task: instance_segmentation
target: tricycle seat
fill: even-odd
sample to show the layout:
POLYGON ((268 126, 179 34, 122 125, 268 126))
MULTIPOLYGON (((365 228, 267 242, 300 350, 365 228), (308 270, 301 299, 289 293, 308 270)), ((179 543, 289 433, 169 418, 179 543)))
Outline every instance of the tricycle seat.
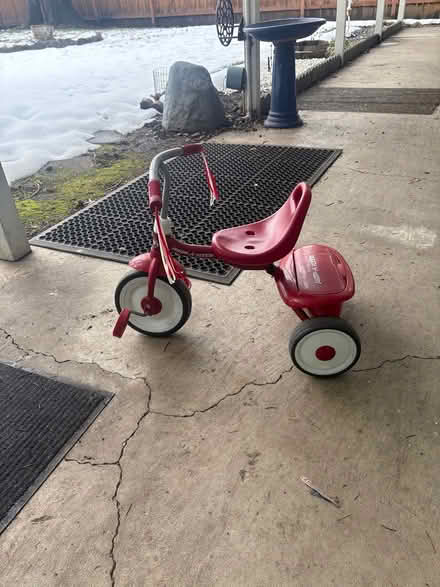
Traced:
POLYGON ((222 230, 214 234, 212 241, 212 248, 215 256, 228 264, 242 268, 255 269, 263 269, 287 255, 293 248, 299 236, 311 199, 311 189, 306 183, 300 183, 295 188, 283 206, 272 216, 254 223, 222 230))

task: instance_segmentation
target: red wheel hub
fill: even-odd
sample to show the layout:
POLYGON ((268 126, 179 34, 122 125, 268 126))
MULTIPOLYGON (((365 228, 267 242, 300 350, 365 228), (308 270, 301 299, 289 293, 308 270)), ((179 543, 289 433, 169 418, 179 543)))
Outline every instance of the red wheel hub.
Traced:
POLYGON ((315 352, 316 358, 322 361, 328 361, 332 359, 333 359, 336 354, 336 352, 334 348, 330 346, 326 345, 318 348, 315 352))
POLYGON ((162 305, 159 299, 154 297, 150 298, 147 296, 141 300, 141 305, 143 310, 145 314, 150 316, 155 315, 160 313, 162 309, 162 305))

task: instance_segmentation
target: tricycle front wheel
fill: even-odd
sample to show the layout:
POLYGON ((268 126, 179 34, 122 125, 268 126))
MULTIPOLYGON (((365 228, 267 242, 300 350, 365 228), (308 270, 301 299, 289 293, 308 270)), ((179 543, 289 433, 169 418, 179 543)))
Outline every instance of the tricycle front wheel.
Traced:
POLYGON ((354 329, 345 320, 335 317, 318 317, 305 320, 295 328, 290 338, 289 345, 289 351, 293 362, 297 368, 309 375, 320 377, 329 377, 338 375, 352 368, 359 358, 361 351, 360 339, 354 329))
POLYGON ((128 324, 131 328, 145 335, 156 337, 169 336, 184 326, 190 316, 192 307, 192 298, 188 287, 180 280, 171 285, 165 277, 158 277, 156 281, 154 295, 161 303, 161 311, 153 316, 141 315, 143 311, 141 304, 142 299, 147 295, 148 274, 140 271, 135 271, 127 274, 119 283, 115 292, 115 304, 119 314, 125 308, 138 314, 131 313, 128 324))

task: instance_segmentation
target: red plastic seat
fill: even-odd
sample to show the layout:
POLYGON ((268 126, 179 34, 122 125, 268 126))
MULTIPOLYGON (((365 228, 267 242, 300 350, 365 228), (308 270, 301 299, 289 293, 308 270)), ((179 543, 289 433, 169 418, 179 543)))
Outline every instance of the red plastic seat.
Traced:
POLYGON ((311 201, 311 188, 305 183, 300 183, 295 188, 283 206, 274 215, 255 223, 222 230, 214 234, 212 241, 212 248, 216 257, 231 265, 249 269, 264 268, 285 256, 293 249, 298 238, 311 201))

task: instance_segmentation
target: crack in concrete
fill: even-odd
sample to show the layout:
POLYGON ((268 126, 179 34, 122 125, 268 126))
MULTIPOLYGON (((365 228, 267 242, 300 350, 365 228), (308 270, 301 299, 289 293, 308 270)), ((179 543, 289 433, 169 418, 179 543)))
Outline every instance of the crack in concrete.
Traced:
POLYGON ((434 175, 430 174, 424 177, 409 176, 403 175, 398 175, 391 173, 381 172, 377 172, 370 170, 363 169, 350 167, 351 166, 346 166, 346 170, 347 169, 356 173, 367 175, 371 175, 375 176, 396 178, 405 180, 409 180, 415 182, 428 181, 438 181, 438 177, 434 175))
POLYGON ((146 407, 143 413, 139 417, 133 430, 127 438, 123 441, 118 459, 115 463, 119 470, 119 475, 112 498, 112 500, 115 504, 116 508, 117 520, 116 526, 112 538, 110 553, 110 557, 112 561, 112 567, 110 571, 110 578, 112 587, 115 587, 115 574, 117 562, 116 560, 115 553, 116 542, 118 538, 121 524, 121 504, 119 500, 119 491, 123 481, 123 470, 121 462, 128 444, 138 431, 143 421, 150 412, 150 405, 152 392, 150 385, 143 379, 148 390, 148 394, 147 398, 146 407))
POLYGON ((115 504, 117 520, 115 529, 112 536, 111 547, 109 555, 112 562, 110 573, 111 586, 115 587, 116 582, 115 575, 117 564, 115 553, 116 543, 118 539, 121 526, 121 504, 119 500, 119 493, 123 480, 123 468, 121 463, 127 446, 130 441, 137 433, 144 419, 150 414, 160 415, 165 417, 182 418, 192 417, 198 413, 205 413, 215 408, 228 398, 236 396, 243 392, 246 388, 252 385, 259 387, 263 387, 269 385, 275 385, 280 382, 285 375, 293 370, 294 364, 282 372, 272 381, 262 382, 250 381, 241 386, 237 391, 227 394, 208 407, 200 410, 195 410, 189 414, 168 414, 157 411, 151 409, 152 391, 150 386, 144 378, 136 378, 143 380, 148 390, 149 390, 146 409, 139 417, 133 430, 123 442, 121 448, 117 461, 110 461, 98 462, 86 460, 81 460, 73 458, 65 458, 64 460, 68 462, 73 462, 79 465, 85 465, 93 467, 108 466, 117 466, 119 473, 117 482, 112 496, 112 500, 115 504))
POLYGON ((123 468, 121 463, 130 440, 134 438, 144 420, 150 412, 150 405, 152 393, 151 388, 145 378, 138 378, 143 380, 148 391, 145 409, 136 421, 136 425, 127 437, 123 440, 117 461, 111 461, 97 462, 93 461, 76 459, 72 457, 63 459, 67 462, 73 462, 79 465, 85 465, 93 467, 117 466, 118 470, 118 477, 112 497, 112 501, 115 505, 116 513, 116 525, 112 537, 110 550, 109 554, 112 564, 110 571, 110 579, 112 587, 115 587, 115 575, 117 563, 115 553, 116 545, 119 535, 121 524, 121 504, 119 500, 119 493, 123 480, 123 468))
POLYGON ((93 467, 105 467, 110 466, 118 468, 118 477, 112 497, 112 501, 115 505, 116 515, 116 525, 112 537, 109 554, 112 564, 110 571, 110 579, 112 587, 115 587, 115 575, 117 563, 115 553, 116 545, 119 535, 121 524, 121 504, 119 500, 119 493, 123 480, 123 468, 121 463, 130 440, 134 438, 144 420, 150 412, 150 405, 152 393, 151 387, 144 378, 137 378, 143 380, 148 391, 145 409, 137 420, 133 429, 127 437, 123 440, 117 461, 109 461, 99 462, 87 460, 80 460, 72 457, 63 459, 67 462, 73 462, 81 466, 85 465, 93 467))
MULTIPOLYGON (((190 418, 196 415, 205 413, 215 408, 228 398, 237 396, 249 386, 253 385, 259 387, 263 387, 269 385, 275 385, 281 381, 285 374, 289 373, 293 370, 294 366, 293 364, 291 367, 283 371, 275 380, 264 382, 251 381, 246 383, 236 391, 225 395, 213 404, 203 409, 197 409, 192 411, 187 414, 177 414, 162 412, 151 408, 150 413, 156 415, 175 418, 190 418)), ((423 360, 436 360, 440 359, 440 355, 436 356, 427 356, 411 355, 409 354, 402 357, 394 359, 387 359, 383 361, 377 366, 360 369, 352 369, 352 373, 357 373, 378 370, 387 364, 390 364, 402 362, 406 359, 423 360)))
POLYGON ((116 511, 116 525, 112 536, 111 545, 109 556, 112 562, 110 573, 111 587, 115 587, 115 574, 117 563, 115 553, 116 543, 119 535, 121 524, 121 504, 119 500, 119 493, 123 480, 123 468, 121 463, 130 440, 134 438, 144 420, 150 412, 150 406, 152 391, 147 381, 142 378, 148 391, 145 409, 136 421, 136 425, 130 433, 124 440, 121 445, 120 452, 117 461, 110 461, 98 462, 87 460, 80 460, 72 457, 63 459, 67 462, 73 462, 79 465, 85 465, 93 467, 99 467, 114 466, 118 467, 118 477, 112 497, 112 502, 114 502, 116 511))
MULTIPOLYGON (((6 340, 10 340, 13 346, 18 350, 25 353, 25 357, 32 356, 32 355, 44 357, 52 360, 57 364, 66 364, 70 363, 80 365, 94 366, 104 373, 110 375, 115 375, 127 380, 132 381, 140 380, 145 382, 147 384, 144 377, 131 377, 120 373, 116 371, 112 371, 104 368, 99 363, 90 361, 84 361, 69 359, 60 360, 53 354, 24 347, 17 343, 12 335, 2 327, 0 327, 0 333, 4 334, 6 340)), ((23 359, 21 359, 15 362, 17 363, 23 359)))
POLYGON ((222 397, 214 403, 206 408, 193 410, 193 411, 187 414, 177 414, 167 413, 151 409, 150 412, 151 414, 174 418, 190 418, 196 415, 205 413, 217 407, 224 401, 229 398, 237 396, 243 392, 247 387, 252 385, 258 387, 262 387, 270 385, 275 385, 280 382, 285 375, 293 370, 294 366, 292 363, 292 366, 282 372, 275 380, 264 382, 251 381, 242 385, 237 391, 229 393, 222 397))
POLYGON ((378 370, 387 364, 392 364, 402 362, 407 359, 422 360, 436 360, 440 359, 440 355, 434 356, 421 356, 408 354, 402 357, 394 359, 386 359, 376 366, 360 369, 352 369, 352 373, 357 373, 378 370))
POLYGON ((0 327, 0 332, 4 335, 6 340, 10 340, 13 346, 18 350, 25 353, 25 356, 29 356, 31 355, 33 351, 31 351, 22 347, 17 343, 12 335, 4 329, 5 328, 0 327))
POLYGON ((111 462, 98 462, 91 460, 87 460, 83 461, 70 457, 72 458, 64 458, 65 463, 66 462, 73 462, 79 465, 89 465, 94 467, 113 466, 117 466, 118 462, 117 461, 111 462))
MULTIPOLYGON (((59 360, 53 354, 24 347, 17 343, 12 335, 0 326, 0 333, 3 333, 19 351, 24 352, 26 356, 36 355, 51 359, 58 364, 65 364, 69 363, 82 365, 95 366, 104 373, 112 375, 116 375, 124 379, 131 381, 139 380, 143 381, 150 391, 150 402, 151 400, 151 389, 148 383, 144 377, 131 377, 123 375, 115 371, 111 371, 104 368, 98 363, 71 359, 59 360)), ((194 410, 187 414, 170 414, 154 410, 149 408, 149 413, 166 417, 183 418, 192 417, 199 413, 205 413, 215 408, 227 399, 238 395, 246 388, 251 385, 262 387, 269 385, 276 385, 285 375, 293 370, 294 366, 293 363, 289 368, 281 372, 275 380, 264 382, 250 381, 241 386, 237 391, 227 394, 206 408, 194 410)), ((80 461, 73 459, 67 459, 78 463, 76 464, 89 464, 93 466, 113 465, 117 465, 118 461, 106 463, 101 463, 86 461, 80 461)))

